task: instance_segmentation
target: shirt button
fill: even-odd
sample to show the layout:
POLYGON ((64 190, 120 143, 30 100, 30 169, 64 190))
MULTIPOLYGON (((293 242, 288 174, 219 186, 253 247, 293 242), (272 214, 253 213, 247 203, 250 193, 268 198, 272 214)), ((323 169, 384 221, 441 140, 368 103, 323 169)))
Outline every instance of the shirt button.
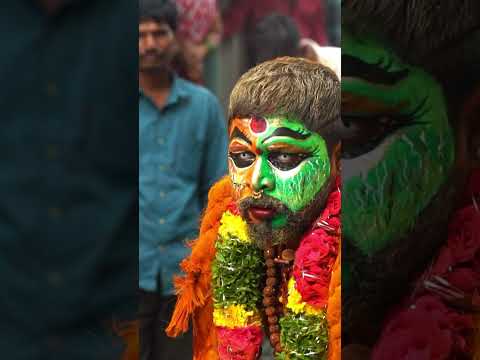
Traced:
POLYGON ((161 218, 158 220, 159 224, 163 225, 165 223, 165 219, 163 218, 161 218))
POLYGON ((53 97, 57 95, 58 93, 58 88, 55 82, 48 82, 46 88, 47 94, 49 97, 53 97))
POLYGON ((160 198, 164 198, 166 194, 164 193, 166 192, 161 191, 159 194, 160 198))
POLYGON ((49 217, 53 219, 57 219, 61 217, 63 213, 62 209, 57 207, 52 207, 48 209, 48 213, 49 217))
POLYGON ((163 145, 165 142, 164 138, 160 137, 157 138, 157 142, 159 145, 163 145))

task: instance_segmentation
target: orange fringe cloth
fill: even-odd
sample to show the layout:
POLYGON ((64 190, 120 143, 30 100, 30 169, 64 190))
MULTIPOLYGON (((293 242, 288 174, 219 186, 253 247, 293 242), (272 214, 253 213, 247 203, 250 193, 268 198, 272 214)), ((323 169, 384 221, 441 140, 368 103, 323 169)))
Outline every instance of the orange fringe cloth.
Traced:
POLYGON ((341 237, 340 235, 339 251, 332 274, 329 290, 329 295, 327 311, 327 318, 329 329, 329 345, 328 360, 341 360, 341 237))
POLYGON ((176 277, 174 281, 177 295, 177 303, 171 321, 166 330, 168 336, 175 337, 188 330, 190 316, 193 317, 193 334, 194 338, 193 351, 193 360, 218 360, 216 335, 213 322, 213 302, 211 290, 211 264, 215 255, 215 244, 221 217, 232 200, 232 187, 229 177, 224 177, 211 188, 208 197, 208 205, 201 222, 199 238, 192 245, 192 251, 190 256, 181 262, 181 268, 187 274, 182 277, 176 277))

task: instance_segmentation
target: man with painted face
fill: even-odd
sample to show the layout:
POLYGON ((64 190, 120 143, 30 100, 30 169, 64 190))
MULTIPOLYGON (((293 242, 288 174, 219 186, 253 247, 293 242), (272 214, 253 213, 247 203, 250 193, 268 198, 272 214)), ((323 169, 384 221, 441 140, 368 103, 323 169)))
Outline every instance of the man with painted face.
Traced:
POLYGON ((189 316, 193 316, 195 359, 256 359, 260 353, 263 333, 268 337, 278 358, 300 354, 306 358, 334 358, 338 354, 339 318, 339 279, 340 199, 338 159, 339 143, 332 125, 338 120, 340 109, 340 83, 334 72, 320 64, 297 58, 279 58, 256 66, 241 77, 231 93, 229 111, 229 149, 228 153, 229 175, 211 189, 207 208, 201 225, 200 236, 192 248, 192 254, 181 264, 187 276, 177 279, 177 307, 167 332, 173 337, 187 329, 189 316))
POLYGON ((139 52, 139 208, 140 221, 139 266, 141 359, 175 359, 191 357, 189 336, 175 342, 165 336, 163 331, 175 303, 173 292, 172 276, 179 272, 178 264, 186 254, 185 241, 195 238, 198 218, 205 204, 208 191, 211 184, 226 173, 226 164, 223 157, 226 152, 226 142, 224 118, 218 102, 209 91, 180 78, 172 71, 171 62, 178 48, 174 32, 176 28, 176 9, 173 2, 166 0, 141 0, 140 5, 140 14, 138 48, 139 52))
MULTIPOLYGON (((342 138, 342 172, 344 196, 342 206, 343 243, 342 290, 343 345, 346 359, 445 359, 472 358, 473 351, 470 345, 475 332, 472 317, 476 307, 472 299, 479 290, 480 270, 475 263, 477 254, 480 219, 472 201, 474 188, 466 185, 470 176, 479 171, 471 160, 477 150, 472 145, 476 135, 473 121, 459 116, 461 106, 479 75, 469 71, 479 58, 468 58, 469 50, 462 48, 480 22, 479 2, 395 1, 382 0, 362 1, 343 1, 342 16, 342 118, 337 128, 342 138), (469 203, 457 201, 467 189, 469 203)), ((471 49, 476 49, 478 43, 472 42, 471 49)))

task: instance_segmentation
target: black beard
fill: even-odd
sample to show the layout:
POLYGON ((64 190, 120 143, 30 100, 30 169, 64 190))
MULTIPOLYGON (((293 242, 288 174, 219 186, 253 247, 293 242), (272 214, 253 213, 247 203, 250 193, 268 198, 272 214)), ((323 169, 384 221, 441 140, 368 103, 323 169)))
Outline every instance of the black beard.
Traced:
POLYGON ((258 199, 249 197, 239 202, 238 206, 242 217, 247 223, 249 236, 259 249, 263 250, 273 245, 284 245, 292 249, 296 249, 302 236, 320 215, 324 208, 328 196, 332 188, 333 181, 330 179, 320 190, 311 202, 302 210, 295 212, 291 211, 280 201, 268 195, 263 195, 258 199), (274 229, 270 220, 263 221, 257 224, 253 223, 249 217, 248 210, 252 207, 258 207, 275 209, 275 215, 285 215, 286 219, 286 224, 280 228, 274 229))

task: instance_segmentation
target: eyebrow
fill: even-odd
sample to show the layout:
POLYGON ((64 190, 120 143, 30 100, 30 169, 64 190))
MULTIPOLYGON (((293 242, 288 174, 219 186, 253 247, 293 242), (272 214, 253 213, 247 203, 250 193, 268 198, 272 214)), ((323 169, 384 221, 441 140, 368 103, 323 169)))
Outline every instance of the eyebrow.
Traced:
POLYGON ((238 129, 238 127, 235 127, 233 131, 232 130, 231 138, 239 138, 245 141, 250 145, 252 145, 252 143, 245 134, 238 129))
POLYGON ((304 140, 308 138, 312 134, 306 133, 308 134, 303 134, 301 133, 285 127, 281 127, 274 130, 272 134, 263 140, 262 143, 273 137, 283 136, 285 137, 289 137, 300 140, 304 140))
POLYGON ((384 85, 392 85, 402 80, 408 76, 410 70, 406 69, 396 71, 388 71, 380 66, 381 62, 374 64, 370 64, 352 56, 348 55, 342 55, 341 62, 342 60, 342 77, 358 77, 372 83, 384 85))

